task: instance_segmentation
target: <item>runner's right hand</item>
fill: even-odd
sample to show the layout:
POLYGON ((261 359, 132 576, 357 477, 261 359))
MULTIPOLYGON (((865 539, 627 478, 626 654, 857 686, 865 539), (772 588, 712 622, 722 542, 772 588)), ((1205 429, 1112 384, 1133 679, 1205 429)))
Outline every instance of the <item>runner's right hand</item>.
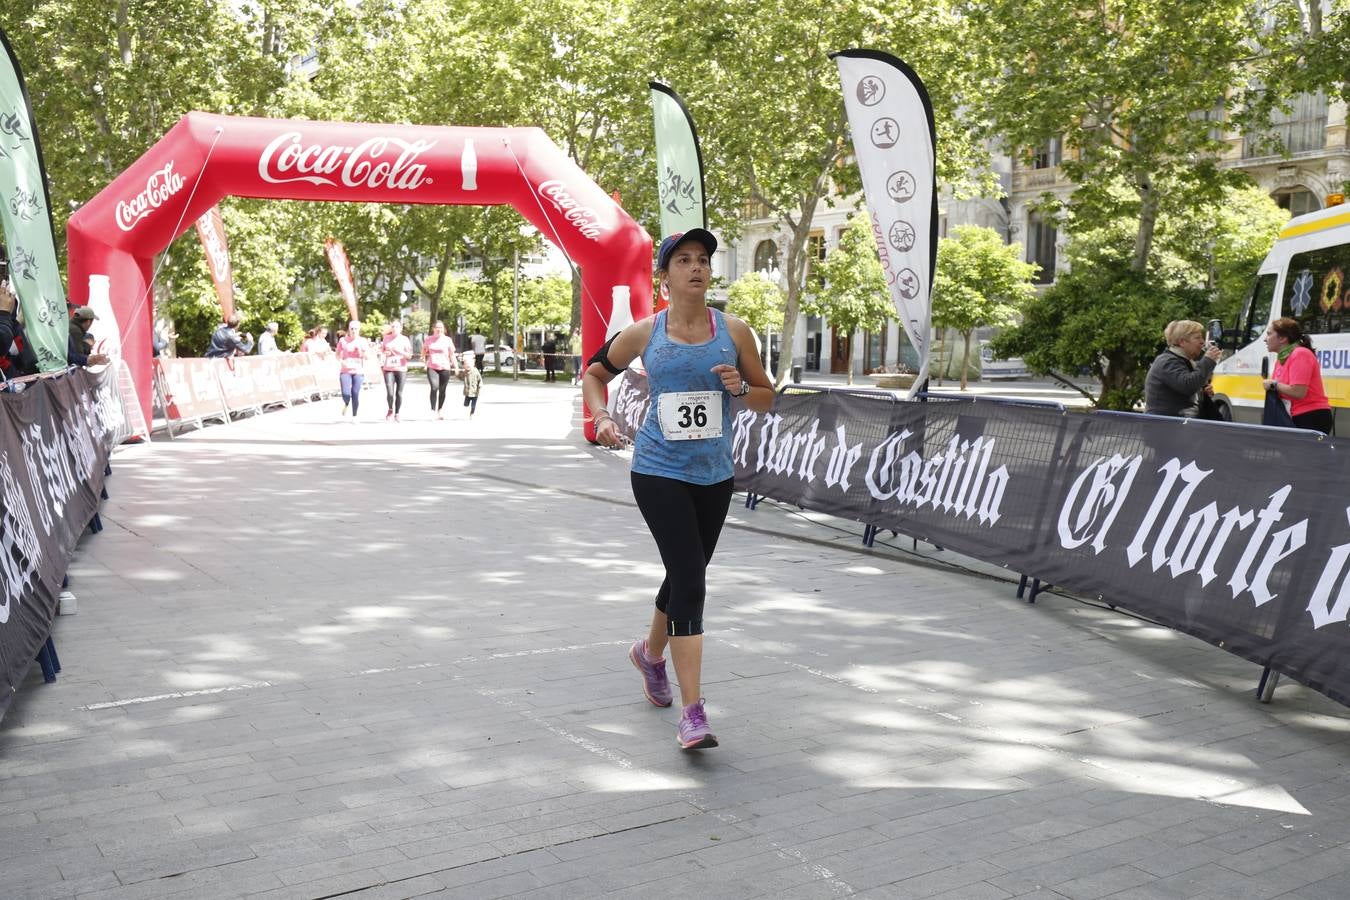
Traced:
POLYGON ((622 446, 622 439, 617 426, 611 418, 603 418, 596 429, 598 443, 607 448, 616 449, 622 446))

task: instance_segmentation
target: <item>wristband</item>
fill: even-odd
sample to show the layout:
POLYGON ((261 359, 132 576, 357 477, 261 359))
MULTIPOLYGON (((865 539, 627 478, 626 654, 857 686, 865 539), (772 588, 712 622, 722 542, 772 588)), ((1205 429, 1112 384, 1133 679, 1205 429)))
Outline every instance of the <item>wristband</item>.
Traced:
POLYGON ((740 398, 748 395, 751 389, 749 382, 743 379, 741 387, 739 391, 733 396, 740 398))

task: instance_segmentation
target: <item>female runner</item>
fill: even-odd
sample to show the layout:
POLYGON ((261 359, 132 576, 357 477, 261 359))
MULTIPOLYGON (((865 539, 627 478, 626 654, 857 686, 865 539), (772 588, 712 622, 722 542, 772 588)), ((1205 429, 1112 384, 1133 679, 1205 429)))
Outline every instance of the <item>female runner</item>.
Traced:
POLYGON ((677 737, 684 750, 718 746, 707 720, 700 685, 706 572, 727 513, 733 486, 730 397, 741 397, 749 408, 762 412, 772 409, 775 391, 761 364, 752 330, 738 319, 706 307, 706 298, 717 239, 708 231, 697 228, 665 238, 658 251, 658 273, 670 296, 670 307, 625 329, 593 357, 583 379, 583 396, 595 419, 598 443, 616 448, 622 440, 604 405, 606 384, 640 355, 650 379, 651 410, 637 436, 631 474, 634 497, 659 550, 665 570, 647 637, 631 646, 629 658, 643 675, 646 698, 656 706, 670 706, 672 699, 663 653, 669 644, 681 693, 683 709, 677 737))

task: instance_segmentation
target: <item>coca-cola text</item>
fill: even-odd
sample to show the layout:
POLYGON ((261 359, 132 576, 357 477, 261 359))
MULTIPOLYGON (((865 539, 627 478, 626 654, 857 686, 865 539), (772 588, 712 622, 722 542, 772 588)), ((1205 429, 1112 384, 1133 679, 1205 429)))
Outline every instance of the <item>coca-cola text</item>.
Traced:
POLYGON ((426 165, 416 162, 419 156, 436 144, 430 141, 407 141, 393 137, 375 137, 351 147, 316 144, 304 145, 300 132, 286 132, 269 143, 260 156, 258 166, 259 175, 266 183, 281 184, 302 181, 317 185, 413 190, 432 182, 426 175, 426 165), (391 146, 397 150, 396 158, 387 159, 391 146))
POLYGON ((557 210, 561 212, 566 220, 575 227, 585 237, 598 241, 601 234, 608 226, 602 224, 598 214, 593 208, 584 206, 574 199, 563 182, 556 180, 548 180, 539 185, 539 192, 553 204, 557 210))
POLYGON ((146 188, 129 201, 119 201, 115 208, 115 222, 121 230, 129 232, 153 210, 159 207, 178 192, 185 183, 184 177, 173 170, 175 164, 172 160, 162 168, 152 173, 147 180, 146 188))

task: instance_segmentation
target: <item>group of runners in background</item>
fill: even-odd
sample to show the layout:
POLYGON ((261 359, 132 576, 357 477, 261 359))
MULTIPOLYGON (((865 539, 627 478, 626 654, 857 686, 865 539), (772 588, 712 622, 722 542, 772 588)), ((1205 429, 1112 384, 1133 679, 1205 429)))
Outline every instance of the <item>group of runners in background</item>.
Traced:
MULTIPOLYGON (((337 341, 335 353, 339 364, 339 381, 343 400, 342 417, 350 411, 353 421, 359 415, 360 395, 364 380, 367 361, 373 359, 379 363, 385 387, 387 404, 386 421, 401 421, 404 388, 409 365, 414 356, 411 340, 403 334, 401 321, 395 320, 385 324, 380 342, 376 345, 361 335, 361 323, 350 321, 347 330, 337 341)), ((431 334, 423 342, 421 358, 425 364, 429 388, 429 405, 438 420, 445 419, 443 409, 451 377, 462 378, 463 405, 473 418, 482 386, 482 374, 474 364, 472 352, 466 352, 461 358, 443 322, 436 321, 431 334)), ((302 351, 325 355, 334 352, 327 342, 327 329, 320 327, 311 331, 302 345, 302 351)))

